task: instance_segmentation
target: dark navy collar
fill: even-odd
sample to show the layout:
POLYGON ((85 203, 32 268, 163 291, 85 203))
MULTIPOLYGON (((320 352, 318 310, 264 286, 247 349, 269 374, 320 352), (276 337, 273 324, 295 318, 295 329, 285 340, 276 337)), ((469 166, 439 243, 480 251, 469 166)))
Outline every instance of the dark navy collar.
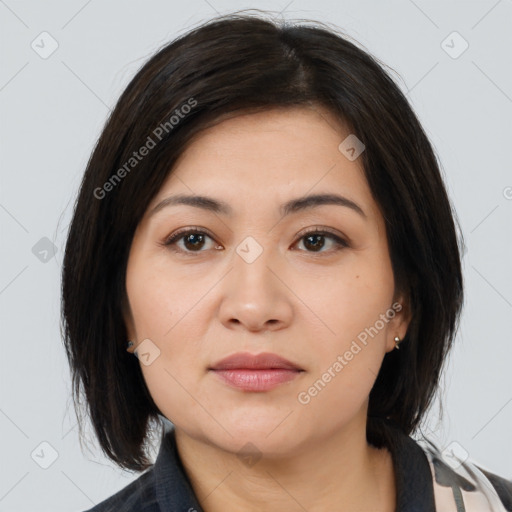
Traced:
POLYGON ((431 512, 436 510, 435 503, 433 483, 433 477, 426 454, 417 442, 397 429, 395 429, 393 435, 393 446, 388 447, 392 455, 395 473, 395 479, 397 495, 397 503, 396 512, 431 512))
POLYGON ((196 497, 177 451, 174 426, 165 431, 166 432, 153 468, 156 486, 156 498, 162 512, 203 512, 196 497))

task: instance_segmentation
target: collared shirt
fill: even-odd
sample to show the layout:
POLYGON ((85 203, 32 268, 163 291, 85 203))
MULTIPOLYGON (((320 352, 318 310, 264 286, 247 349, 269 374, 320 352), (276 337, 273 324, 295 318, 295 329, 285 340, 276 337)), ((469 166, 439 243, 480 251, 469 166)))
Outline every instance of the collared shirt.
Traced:
MULTIPOLYGON (((415 440, 394 428, 394 441, 389 447, 392 456, 396 479, 397 501, 396 512, 512 512, 512 480, 508 480, 485 470, 461 456, 462 449, 456 450, 440 452, 436 445, 427 440, 415 440)), ((203 512, 186 473, 177 450, 174 426, 166 429, 155 464, 127 486, 86 512, 203 512)), ((339 510, 345 510, 342 505, 339 510)))

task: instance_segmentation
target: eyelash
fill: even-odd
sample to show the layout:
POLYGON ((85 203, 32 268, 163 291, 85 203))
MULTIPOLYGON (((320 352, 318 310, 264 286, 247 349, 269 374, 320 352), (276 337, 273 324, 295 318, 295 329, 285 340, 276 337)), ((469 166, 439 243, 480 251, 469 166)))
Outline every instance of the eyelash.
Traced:
MULTIPOLYGON (((170 249, 176 252, 183 253, 188 255, 197 254, 204 252, 203 250, 194 251, 184 250, 176 247, 176 243, 187 235, 192 234, 206 235, 213 240, 213 237, 200 228, 197 227, 185 228, 174 233, 163 241, 161 245, 170 249)), ((311 235, 322 235, 334 241, 337 247, 332 250, 315 252, 316 251, 304 251, 316 256, 326 253, 336 252, 345 248, 349 247, 349 244, 343 239, 327 229, 323 228, 315 228, 303 234, 298 238, 297 242, 311 235)))

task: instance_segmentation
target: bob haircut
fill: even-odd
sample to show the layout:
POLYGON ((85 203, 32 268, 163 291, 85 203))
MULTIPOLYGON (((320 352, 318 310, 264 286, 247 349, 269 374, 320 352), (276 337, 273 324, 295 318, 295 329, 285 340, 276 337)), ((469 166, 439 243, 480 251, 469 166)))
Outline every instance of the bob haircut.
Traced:
POLYGON ((392 426, 409 435, 417 430, 438 389, 442 367, 456 335, 463 299, 463 282, 460 257, 463 241, 457 237, 455 212, 450 203, 433 148, 403 93, 378 61, 331 27, 320 22, 295 24, 239 12, 213 18, 164 46, 142 66, 120 97, 105 126, 89 159, 74 207, 65 250, 62 274, 62 336, 72 375, 72 393, 82 441, 82 418, 79 412, 81 387, 85 393, 86 409, 103 452, 121 468, 140 472, 151 465, 145 450, 153 421, 162 427, 164 418, 147 389, 138 360, 126 351, 127 333, 124 321, 127 303, 125 282, 128 257, 135 229, 181 153, 193 140, 194 135, 229 115, 281 108, 324 106, 366 145, 360 159, 369 188, 384 218, 397 295, 403 292, 411 319, 406 336, 398 349, 387 353, 368 399, 367 441, 377 447, 392 443, 392 426))

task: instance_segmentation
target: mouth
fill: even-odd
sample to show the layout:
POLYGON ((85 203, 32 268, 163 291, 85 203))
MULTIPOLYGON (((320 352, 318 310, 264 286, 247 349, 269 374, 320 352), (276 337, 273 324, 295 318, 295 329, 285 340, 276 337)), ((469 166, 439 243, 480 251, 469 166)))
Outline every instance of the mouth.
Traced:
POLYGON ((245 369, 236 369, 234 370, 211 370, 222 379, 226 383, 241 390, 257 392, 270 391, 281 384, 293 380, 303 372, 298 370, 274 369, 251 370, 245 369))
POLYGON ((305 371, 296 364, 289 361, 276 354, 267 353, 263 353, 255 355, 248 353, 236 353, 220 361, 207 369, 216 375, 225 383, 231 386, 244 391, 262 392, 271 390, 284 383, 289 382, 296 378, 305 371))

